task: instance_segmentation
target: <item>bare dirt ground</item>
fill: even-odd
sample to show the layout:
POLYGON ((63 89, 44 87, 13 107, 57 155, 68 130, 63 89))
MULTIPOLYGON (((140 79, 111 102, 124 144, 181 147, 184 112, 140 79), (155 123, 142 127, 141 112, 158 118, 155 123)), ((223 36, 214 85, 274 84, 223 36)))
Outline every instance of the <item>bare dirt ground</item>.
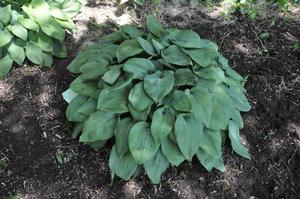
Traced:
POLYGON ((300 195, 300 50, 299 46, 300 36, 300 22, 295 17, 287 18, 279 17, 253 21, 238 15, 225 20, 202 8, 191 9, 185 6, 173 6, 165 2, 156 7, 149 5, 148 9, 133 11, 132 7, 123 6, 117 7, 112 3, 95 2, 88 4, 76 18, 78 29, 73 36, 69 36, 66 41, 70 55, 68 59, 56 60, 53 70, 29 66, 15 68, 6 79, 0 81, 0 198, 6 198, 11 194, 18 194, 22 198, 60 198, 64 199, 89 198, 189 198, 249 198, 253 196, 261 199, 274 198, 297 199, 300 195), (160 185, 152 185, 144 174, 128 182, 117 179, 111 184, 108 163, 109 148, 96 152, 69 137, 71 125, 66 122, 65 114, 66 104, 63 100, 61 94, 68 86, 74 77, 65 69, 78 51, 91 42, 96 41, 102 36, 115 30, 118 24, 135 23, 141 19, 143 25, 145 13, 155 10, 160 19, 166 26, 192 29, 199 33, 201 37, 215 41, 220 47, 221 52, 229 59, 232 67, 241 74, 248 77, 246 86, 252 107, 251 111, 244 114, 245 128, 241 133, 252 155, 252 161, 246 160, 233 153, 227 142, 224 147, 224 158, 226 169, 224 173, 215 170, 209 173, 195 160, 191 163, 185 163, 177 168, 170 168, 163 177, 160 185), (269 38, 259 38, 264 31, 269 33, 269 38))

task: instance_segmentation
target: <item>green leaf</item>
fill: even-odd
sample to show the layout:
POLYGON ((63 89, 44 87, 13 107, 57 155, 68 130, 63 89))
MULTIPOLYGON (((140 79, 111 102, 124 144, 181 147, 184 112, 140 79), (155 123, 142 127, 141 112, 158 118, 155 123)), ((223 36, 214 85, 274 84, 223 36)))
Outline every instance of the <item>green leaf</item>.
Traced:
POLYGON ((201 40, 198 34, 193 31, 189 30, 180 30, 182 31, 177 31, 173 33, 172 32, 172 37, 171 41, 175 44, 181 47, 188 48, 201 48, 205 47, 206 43, 201 40))
POLYGON ((185 159, 185 158, 178 147, 178 145, 174 143, 171 139, 167 137, 163 141, 162 139, 161 145, 161 149, 163 153, 171 164, 177 166, 181 164, 185 159))
POLYGON ((117 80, 121 74, 121 71, 122 65, 112 65, 114 66, 110 66, 110 70, 105 73, 102 77, 102 80, 107 83, 111 85, 113 85, 117 80))
POLYGON ((105 141, 100 140, 100 141, 92 142, 88 142, 85 144, 89 145, 89 147, 93 148, 91 149, 97 150, 101 149, 105 146, 106 142, 107 141, 105 141))
POLYGON ((92 61, 84 64, 80 67, 80 71, 82 74, 82 79, 85 80, 89 80, 96 79, 100 77, 107 72, 109 68, 108 67, 108 63, 107 59, 103 58, 104 59, 99 59, 96 61, 92 61))
POLYGON ((41 49, 34 43, 30 41, 27 44, 26 48, 25 46, 25 52, 26 56, 29 60, 35 64, 42 65, 43 63, 43 53, 41 49))
POLYGON ((8 27, 11 32, 16 36, 24 40, 25 41, 27 40, 28 34, 27 29, 26 29, 21 25, 19 23, 15 23, 14 25, 8 27))
POLYGON ((142 111, 140 111, 136 109, 129 103, 128 106, 128 108, 133 119, 137 121, 146 121, 149 113, 150 113, 151 107, 150 105, 147 109, 146 109, 142 111))
POLYGON ((79 94, 73 91, 73 90, 69 88, 70 89, 66 89, 68 90, 64 91, 62 95, 63 95, 64 100, 68 103, 69 103, 79 94))
POLYGON ((180 69, 176 69, 174 76, 175 80, 175 86, 180 86, 189 85, 193 86, 198 82, 198 78, 196 76, 190 69, 186 68, 178 68, 180 69))
POLYGON ((58 19, 62 20, 66 20, 70 19, 68 17, 64 12, 64 11, 59 8, 54 7, 50 7, 50 12, 52 16, 58 19))
POLYGON ((142 111, 148 108, 152 105, 154 101, 145 93, 143 85, 143 82, 140 82, 137 84, 130 90, 128 98, 129 101, 134 108, 139 111, 142 111))
POLYGON ((7 75, 11 68, 12 68, 13 60, 9 57, 11 56, 7 55, 1 59, 0 60, 0 78, 2 78, 7 75))
POLYGON ((89 117, 85 122, 83 127, 82 134, 80 137, 80 142, 93 142, 101 140, 106 140, 110 138, 114 135, 114 131, 117 124, 118 118, 117 120, 117 115, 113 113, 102 111, 99 111, 92 113, 89 117))
POLYGON ((216 60, 218 58, 219 54, 217 50, 213 48, 202 48, 200 49, 184 50, 184 52, 188 54, 191 58, 194 61, 198 64, 203 67, 206 67, 213 64, 216 60))
POLYGON ((39 21, 38 22, 41 27, 41 29, 45 34, 62 42, 64 40, 65 36, 65 30, 61 27, 59 23, 52 18, 49 18, 49 20, 45 22, 39 21))
POLYGON ((129 132, 134 123, 133 122, 131 118, 123 118, 119 123, 115 133, 115 148, 118 155, 121 156, 125 154, 129 149, 128 142, 128 138, 129 132))
POLYGON ((144 51, 150 55, 155 56, 156 54, 154 49, 151 43, 141 37, 137 37, 137 40, 140 45, 143 49, 144 51))
POLYGON ((209 129, 204 129, 202 134, 202 138, 203 139, 199 140, 201 144, 200 147, 203 150, 208 154, 213 157, 215 158, 220 156, 222 155, 221 148, 222 141, 220 132, 211 130, 209 129))
POLYGON ((23 48, 17 45, 13 42, 12 42, 8 49, 8 52, 10 56, 18 65, 22 65, 25 59, 25 53, 23 48))
POLYGON ((220 129, 224 130, 226 129, 228 124, 229 118, 222 110, 222 108, 218 102, 217 103, 216 99, 213 99, 212 104, 213 110, 210 123, 209 126, 210 129, 216 130, 220 130, 220 129))
POLYGON ((82 3, 80 3, 85 1, 81 1, 81 2, 77 0, 66 0, 68 1, 63 1, 63 3, 61 7, 66 15, 70 18, 72 18, 76 16, 80 11, 82 6, 82 3))
POLYGON ((137 41, 138 40, 133 39, 131 40, 126 40, 118 47, 117 52, 117 58, 119 63, 126 59, 126 58, 131 57, 140 53, 144 50, 142 49, 137 41))
POLYGON ((225 76, 224 72, 221 68, 212 66, 204 68, 198 66, 194 66, 193 69, 194 73, 200 77, 207 79, 216 80, 217 83, 221 83, 225 81, 225 76))
POLYGON ((93 99, 90 99, 88 100, 83 104, 82 105, 78 110, 78 112, 86 115, 89 115, 96 111, 97 107, 97 101, 93 99))
POLYGON ((115 146, 114 146, 111 151, 109 161, 109 167, 112 175, 112 179, 113 179, 115 174, 121 178, 125 180, 129 180, 133 174, 134 174, 137 169, 138 165, 137 164, 130 153, 126 153, 125 155, 119 156, 118 155, 116 152, 115 146))
POLYGON ((203 132, 203 128, 201 124, 192 114, 180 114, 177 118, 175 124, 175 129, 174 133, 175 133, 176 140, 181 151, 185 158, 189 161, 191 161, 194 155, 198 150, 201 144, 200 142, 203 132))
POLYGON ((163 59, 167 62, 171 64, 173 64, 181 66, 191 65, 191 63, 192 63, 190 59, 179 47, 175 45, 172 45, 167 48, 168 49, 163 50, 162 55, 163 59))
POLYGON ((175 121, 175 117, 173 113, 168 109, 162 108, 158 108, 154 113, 152 119, 151 128, 151 132, 154 139, 157 143, 159 143, 166 138, 171 131, 172 131, 175 121))
POLYGON ((79 94, 87 96, 93 96, 97 91, 98 90, 97 85, 95 82, 87 82, 83 81, 81 75, 71 82, 70 87, 71 89, 79 94))
POLYGON ((135 38, 140 37, 144 34, 133 25, 123 25, 125 26, 121 26, 121 32, 123 32, 127 34, 132 38, 135 38))
POLYGON ((152 33, 154 35, 158 37, 159 37, 163 34, 164 30, 164 29, 160 22, 158 20, 157 21, 153 15, 149 15, 147 18, 147 27, 148 31, 152 33))
POLYGON ((101 91, 98 99, 98 103, 97 108, 102 110, 111 112, 116 113, 123 113, 128 112, 127 103, 127 99, 129 91, 131 84, 131 80, 129 77, 127 80, 118 82, 115 86, 106 88, 101 91))
POLYGON ((86 97, 81 95, 77 95, 70 103, 67 108, 66 115, 68 121, 83 122, 87 119, 88 116, 78 111, 78 109, 89 99, 86 97))
POLYGON ((12 38, 12 36, 7 29, 2 30, 4 31, 0 30, 0 48, 4 46, 10 42, 12 38))
POLYGON ((151 180, 152 183, 157 184, 160 182, 160 178, 162 174, 166 171, 169 166, 169 162, 161 151, 162 150, 158 150, 154 157, 144 163, 144 167, 146 171, 147 174, 151 180))
POLYGON ((132 73, 134 79, 144 79, 144 77, 151 73, 153 73, 156 69, 154 65, 150 60, 142 58, 131 58, 124 64, 123 69, 124 71, 128 73, 132 73))
POLYGON ((53 59, 52 54, 48 53, 43 53, 43 66, 51 67, 53 63, 53 59))
MULTIPOLYGON (((42 32, 38 32, 40 33, 36 33, 33 37, 35 37, 35 39, 32 38, 31 40, 35 42, 38 47, 42 50, 46 52, 50 52, 51 54, 53 51, 53 47, 54 49, 53 45, 52 38, 48 36, 42 32)), ((30 34, 29 38, 31 36, 30 34)))
POLYGON ((148 123, 144 122, 139 122, 134 125, 131 129, 129 133, 128 144, 129 142, 129 148, 132 155, 135 161, 139 164, 140 164, 144 163, 152 158, 158 150, 159 146, 155 141, 152 136, 150 131, 150 127, 148 123))
POLYGON ((225 71, 226 75, 227 75, 232 78, 238 81, 243 81, 243 77, 241 76, 236 72, 232 69, 231 68, 228 63, 228 61, 224 56, 220 55, 219 58, 219 60, 218 60, 222 67, 225 71))
POLYGON ((205 167, 207 171, 211 171, 214 167, 215 168, 223 172, 225 171, 225 167, 224 165, 222 156, 216 157, 214 157, 210 155, 200 148, 197 152, 196 155, 201 164, 205 167))
POLYGON ((5 7, 0 7, 0 22, 5 25, 6 25, 11 21, 12 15, 11 5, 9 5, 5 7))
POLYGON ((186 91, 185 92, 180 90, 175 90, 173 94, 172 101, 171 103, 172 107, 178 111, 184 112, 188 112, 191 111, 191 106, 192 108, 190 97, 189 98, 190 93, 186 91))
POLYGON ((229 137, 231 141, 231 145, 234 151, 238 154, 245 158, 250 159, 251 159, 247 148, 243 145, 240 139, 239 130, 238 126, 235 122, 231 120, 228 127, 229 137))
POLYGON ((155 50, 156 50, 157 53, 161 54, 161 51, 166 48, 164 47, 166 46, 164 46, 159 42, 154 39, 151 40, 155 50))
POLYGON ((21 25, 30 30, 37 31, 39 31, 39 25, 33 20, 29 18, 24 18, 23 16, 19 16, 17 19, 17 20, 21 25))
POLYGON ((246 112, 250 110, 251 107, 246 97, 242 91, 238 88, 233 86, 230 86, 228 90, 227 88, 227 92, 230 96, 235 106, 238 110, 246 112))
POLYGON ((173 88, 174 84, 174 72, 169 70, 164 70, 166 71, 158 71, 152 74, 145 77, 144 82, 144 88, 146 93, 156 102, 160 100, 164 97, 170 93, 173 88))
POLYGON ((64 43, 61 42, 57 40, 53 40, 53 55, 59 58, 63 58, 67 57, 67 50, 64 44, 64 43))
POLYGON ((213 108, 212 97, 208 90, 199 86, 199 87, 193 87, 190 93, 191 97, 190 99, 192 108, 191 111, 200 122, 202 122, 207 128, 209 125, 211 120, 213 108))

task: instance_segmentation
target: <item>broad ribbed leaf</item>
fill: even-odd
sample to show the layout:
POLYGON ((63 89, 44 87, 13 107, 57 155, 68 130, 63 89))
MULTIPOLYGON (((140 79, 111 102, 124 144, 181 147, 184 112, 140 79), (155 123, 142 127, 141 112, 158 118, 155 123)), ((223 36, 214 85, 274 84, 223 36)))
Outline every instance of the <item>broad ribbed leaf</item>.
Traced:
POLYGON ((118 118, 117 120, 117 115, 113 113, 102 111, 98 111, 93 113, 89 116, 89 117, 85 122, 83 127, 82 134, 80 137, 80 141, 83 142, 93 142, 101 140, 106 140, 112 137, 117 124, 118 118))
POLYGON ((102 80, 107 83, 111 85, 113 85, 117 80, 121 74, 121 69, 122 65, 112 65, 114 66, 110 66, 110 70, 105 73, 102 77, 102 80))
POLYGON ((166 171, 169 166, 169 162, 160 149, 159 149, 153 158, 144 163, 144 167, 146 171, 147 174, 151 180, 152 183, 157 184, 160 182, 160 178, 162 174, 166 171))
POLYGON ((205 78, 205 79, 216 80, 217 83, 220 83, 224 81, 225 80, 225 76, 224 72, 221 68, 212 66, 204 68, 198 66, 194 66, 193 69, 194 73, 200 77, 205 78))
POLYGON ((195 117, 191 114, 180 114, 177 118, 175 124, 175 131, 174 131, 178 145, 182 153, 188 161, 191 161, 194 155, 197 151, 201 144, 200 141, 203 131, 203 127, 195 117))
POLYGON ((128 142, 128 138, 129 132, 134 123, 133 122, 131 118, 125 118, 121 120, 120 121, 117 128, 115 132, 115 148, 118 155, 120 156, 126 153, 129 149, 128 142))
POLYGON ((149 96, 145 93, 143 85, 143 82, 139 82, 141 83, 136 84, 130 91, 128 98, 129 101, 134 108, 139 111, 142 111, 150 107, 154 102, 149 96))
POLYGON ((128 137, 129 147, 130 151, 135 161, 139 164, 140 164, 144 163, 152 158, 156 153, 159 147, 159 146, 155 141, 152 136, 150 131, 150 127, 148 123, 144 122, 139 122, 134 125, 131 129, 129 133, 129 139, 128 137))
POLYGON ((24 48, 21 47, 17 45, 13 42, 12 42, 8 49, 8 52, 10 56, 18 65, 22 65, 25 59, 25 55, 24 48))
POLYGON ((203 48, 199 49, 185 50, 184 52, 188 54, 191 58, 194 61, 198 64, 203 67, 206 67, 216 62, 217 57, 218 59, 219 54, 216 49, 212 48, 203 48))
POLYGON ((0 22, 5 25, 6 25, 11 21, 12 15, 11 5, 9 5, 5 7, 0 7, 0 22))
POLYGON ((27 58, 32 62, 36 64, 41 65, 43 64, 43 53, 41 49, 34 43, 30 41, 31 42, 28 42, 26 47, 25 48, 25 53, 27 58))
POLYGON ((29 35, 30 40, 34 42, 35 42, 36 45, 42 50, 46 52, 48 52, 52 53, 53 51, 53 45, 52 38, 48 36, 42 32, 37 33, 31 32, 29 35))
POLYGON ((232 101, 233 101, 235 106, 238 110, 243 111, 245 112, 250 110, 251 107, 245 95, 240 89, 236 87, 230 86, 228 90, 227 88, 227 92, 231 97, 232 101))
POLYGON ((29 18, 24 18, 23 16, 19 16, 17 20, 21 25, 30 30, 37 31, 39 31, 39 25, 33 20, 29 18))
POLYGON ((229 137, 231 141, 231 145, 234 151, 243 157, 248 158, 246 159, 251 159, 247 148, 243 145, 240 138, 238 125, 234 121, 230 121, 229 123, 228 130, 229 137))
POLYGON ((151 41, 153 45, 156 52, 160 54, 163 49, 165 49, 165 45, 164 47, 161 43, 154 39, 151 40, 151 41))
POLYGON ((149 74, 153 73, 156 69, 154 65, 150 60, 142 58, 131 58, 124 64, 123 69, 124 71, 128 73, 132 73, 134 79, 142 79, 148 75, 149 74))
POLYGON ((53 59, 52 54, 44 52, 43 55, 43 66, 51 67, 53 63, 53 59))
POLYGON ((189 85, 193 86, 198 82, 198 78, 197 77, 190 69, 186 68, 181 68, 176 70, 174 75, 175 81, 175 86, 180 86, 189 85))
POLYGON ((85 143, 90 146, 88 147, 90 147, 95 150, 99 150, 103 148, 105 146, 106 142, 107 141, 105 141, 99 140, 101 141, 89 142, 85 143))
POLYGON ((151 106, 146 109, 142 111, 140 111, 136 109, 129 103, 128 106, 129 111, 133 119, 137 121, 146 121, 148 117, 149 112, 150 114, 151 106))
POLYGON ((97 91, 98 90, 97 85, 95 82, 86 82, 82 80, 81 75, 71 82, 70 87, 72 90, 82 95, 89 96, 93 96, 97 91))
POLYGON ((111 112, 116 113, 121 113, 128 112, 127 104, 127 100, 131 84, 131 80, 130 78, 126 80, 118 82, 115 86, 111 87, 104 88, 100 93, 98 100, 98 103, 97 108, 102 110, 111 112))
POLYGON ((164 30, 164 29, 160 22, 158 20, 157 21, 153 15, 149 15, 147 18, 147 27, 148 31, 152 33, 154 35, 158 37, 159 37, 163 34, 164 30))
POLYGON ((118 47, 117 52, 117 58, 119 63, 129 57, 131 57, 140 53, 144 50, 142 49, 137 41, 138 40, 133 39, 131 40, 127 40, 125 41, 118 47))
POLYGON ((158 71, 152 74, 145 77, 144 82, 144 88, 146 93, 156 102, 158 101, 170 93, 174 85, 174 72, 169 70, 164 70, 166 71, 158 71))
POLYGON ((129 35, 131 38, 135 38, 140 37, 144 34, 133 25, 123 25, 125 26, 121 26, 121 31, 129 35))
POLYGON ((177 45, 186 48, 202 48, 207 44, 201 40, 198 34, 190 30, 183 30, 181 31, 176 31, 176 32, 172 34, 172 42, 177 45))
POLYGON ((51 18, 49 18, 49 20, 45 22, 39 20, 38 23, 40 24, 41 28, 42 31, 47 35, 56 39, 60 41, 63 41, 65 37, 65 31, 60 25, 58 22, 51 18))
POLYGON ((2 78, 7 75, 11 68, 13 63, 13 60, 9 57, 11 56, 7 55, 1 59, 0 60, 0 78, 2 78))
POLYGON ((3 29, 5 30, 0 30, 0 48, 4 46, 10 42, 12 38, 12 36, 7 29, 3 29))
POLYGON ((125 153, 124 155, 120 156, 118 155, 116 151, 116 147, 114 146, 111 151, 109 161, 109 167, 111 172, 112 178, 113 179, 115 174, 116 175, 125 180, 129 180, 133 174, 134 174, 137 169, 138 165, 137 164, 130 153, 125 153))
POLYGON ((224 56, 220 55, 219 60, 218 60, 220 63, 223 69, 225 70, 226 74, 227 75, 232 78, 238 81, 243 81, 243 77, 241 76, 236 72, 229 66, 228 61, 224 56))
POLYGON ((151 128, 151 132, 154 139, 157 143, 159 143, 166 138, 168 134, 172 131, 175 121, 175 115, 168 109, 162 108, 158 108, 154 113, 152 119, 151 128))
POLYGON ((182 66, 191 65, 191 63, 192 63, 190 59, 179 47, 175 45, 172 45, 167 48, 168 49, 163 50, 162 55, 163 59, 168 62, 168 63, 177 65, 182 66))
POLYGON ((27 29, 26 29, 21 25, 18 23, 15 24, 11 26, 9 26, 9 30, 16 36, 24 40, 25 41, 27 40, 28 34, 27 29))
POLYGON ((138 42, 145 52, 149 53, 148 54, 153 56, 156 55, 155 51, 151 43, 141 37, 137 37, 137 40, 138 42))
POLYGON ((203 132, 201 140, 199 142, 201 143, 200 148, 202 149, 211 156, 215 158, 218 157, 219 157, 222 155, 221 151, 221 147, 222 141, 220 132, 211 130, 209 129, 204 129, 203 132))
POLYGON ((63 45, 65 44, 57 40, 53 40, 53 55, 56 57, 61 58, 65 58, 67 55, 67 50, 65 45, 63 45))
POLYGON ((86 115, 89 115, 96 111, 97 107, 97 101, 93 99, 90 99, 86 101, 78 110, 78 112, 82 113, 86 115))
POLYGON ((66 89, 68 90, 64 91, 62 95, 63 95, 64 100, 68 103, 69 103, 79 94, 73 91, 73 90, 69 88, 70 89, 66 89))
POLYGON ((212 97, 208 90, 199 86, 192 88, 192 89, 190 93, 191 97, 190 96, 191 106, 191 111, 199 121, 203 123, 204 125, 208 127, 210 123, 212 115, 213 109, 212 97))
POLYGON ((224 165, 222 156, 216 157, 214 157, 210 155, 200 148, 197 152, 196 155, 201 164, 205 167, 207 171, 211 171, 214 167, 215 168, 223 172, 225 171, 225 167, 224 165))
POLYGON ((84 122, 88 117, 88 116, 78 111, 82 105, 89 99, 86 97, 81 95, 77 95, 69 104, 67 108, 66 115, 66 116, 68 120, 69 121, 84 122))
POLYGON ((109 64, 107 60, 108 59, 102 58, 104 59, 99 59, 96 61, 89 62, 85 64, 80 67, 80 71, 82 74, 82 79, 87 80, 94 79, 98 78, 104 74, 109 70, 108 65, 109 64))
POLYGON ((178 147, 179 146, 170 139, 168 137, 163 140, 162 139, 161 145, 161 149, 163 153, 171 164, 177 166, 185 160, 185 158, 178 147))
POLYGON ((184 112, 188 112, 191 111, 192 106, 191 104, 190 93, 187 91, 175 90, 173 94, 172 100, 171 104, 173 108, 174 108, 178 111, 184 112))

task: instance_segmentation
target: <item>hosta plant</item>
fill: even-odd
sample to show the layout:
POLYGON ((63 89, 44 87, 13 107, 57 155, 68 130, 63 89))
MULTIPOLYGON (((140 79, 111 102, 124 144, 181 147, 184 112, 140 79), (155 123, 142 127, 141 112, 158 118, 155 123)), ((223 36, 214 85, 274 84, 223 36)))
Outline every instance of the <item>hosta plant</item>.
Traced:
POLYGON ((53 56, 61 58, 66 57, 67 53, 63 42, 65 37, 65 30, 71 31, 76 28, 71 18, 75 16, 79 11, 82 5, 79 0, 32 0, 8 1, 5 0, 0 2, 0 78, 5 76, 11 68, 14 62, 20 65, 22 65, 26 57, 35 64, 50 67, 52 66, 53 56))
POLYGON ((104 37, 102 41, 87 48, 76 57, 67 68, 71 72, 77 74, 77 78, 70 84, 70 88, 63 94, 65 100, 69 103, 66 114, 68 120, 76 123, 72 136, 96 149, 103 147, 108 140, 112 139, 114 144, 110 150, 109 165, 112 177, 117 176, 126 180, 137 174, 143 167, 153 183, 158 183, 163 172, 170 166, 177 166, 186 160, 191 161, 195 156, 204 167, 209 171, 215 168, 224 172, 224 166, 222 156, 222 144, 227 136, 230 140, 233 150, 240 155, 250 159, 248 151, 241 142, 239 131, 244 126, 240 111, 248 111, 250 106, 247 100, 243 86, 244 79, 228 66, 228 62, 218 51, 218 46, 209 40, 201 39, 198 34, 190 30, 181 30, 174 28, 164 28, 152 15, 147 18, 147 34, 143 33, 134 26, 130 25, 123 26, 119 31, 104 37))

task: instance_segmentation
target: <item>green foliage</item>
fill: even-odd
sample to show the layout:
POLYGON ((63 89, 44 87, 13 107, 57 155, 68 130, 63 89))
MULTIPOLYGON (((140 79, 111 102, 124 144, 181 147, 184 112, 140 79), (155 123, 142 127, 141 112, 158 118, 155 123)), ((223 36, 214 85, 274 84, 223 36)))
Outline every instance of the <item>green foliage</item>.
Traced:
POLYGON ((65 30, 70 32, 76 28, 71 18, 75 16, 79 11, 82 5, 79 0, 31 0, 33 1, 24 0, 22 1, 3 1, 0 5, 0 74, 0 78, 4 77, 10 70, 14 62, 21 66, 26 58, 35 64, 50 67, 52 66, 53 56, 61 58, 68 56, 63 42, 65 37, 65 30))
POLYGON ((222 157, 222 144, 227 135, 235 152, 244 157, 250 159, 248 151, 241 142, 239 131, 243 126, 243 121, 239 111, 249 111, 250 107, 243 86, 244 79, 228 66, 228 62, 218 51, 218 46, 213 42, 200 38, 198 34, 190 30, 166 29, 151 15, 147 20, 148 33, 145 34, 132 25, 126 25, 119 31, 106 36, 102 41, 87 48, 76 57, 67 69, 79 76, 72 82, 69 89, 63 93, 64 98, 69 104, 67 111, 67 120, 77 123, 71 137, 79 136, 79 140, 95 148, 95 143, 99 143, 98 148, 102 148, 108 139, 114 138, 115 144, 112 148, 109 160, 112 179, 115 175, 127 180, 137 173, 142 166, 153 183, 159 183, 161 174, 171 165, 177 166, 185 160, 191 161, 196 156, 201 164, 209 171, 215 168, 222 171, 225 169, 222 157))

